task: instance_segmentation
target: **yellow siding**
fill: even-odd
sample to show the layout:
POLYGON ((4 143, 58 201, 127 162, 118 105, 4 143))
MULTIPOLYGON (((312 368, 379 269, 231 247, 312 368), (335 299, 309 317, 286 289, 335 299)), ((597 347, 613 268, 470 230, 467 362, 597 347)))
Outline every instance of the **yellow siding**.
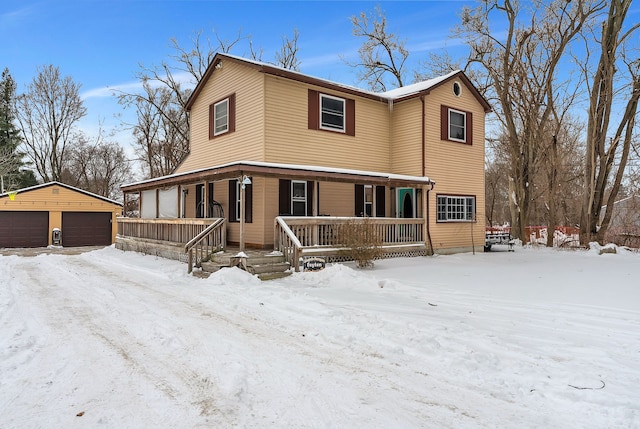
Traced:
MULTIPOLYGON (((191 109, 191 153, 175 172, 179 173, 241 160, 324 166, 422 176, 422 142, 423 105, 420 97, 394 103, 391 111, 387 103, 345 94, 297 81, 258 72, 249 65, 223 59, 222 68, 215 70, 191 109), (341 133, 308 129, 308 89, 340 97, 355 99, 356 127, 354 137, 341 133), (236 93, 236 132, 209 140, 209 105, 233 93, 236 93)), ((452 82, 447 82, 425 95, 425 174, 437 182, 435 188, 430 194, 430 227, 433 244, 439 250, 469 248, 472 242, 480 247, 484 240, 484 110, 465 85, 459 98, 452 93, 452 82), (440 104, 473 112, 473 145, 468 145, 440 140, 440 104), (477 223, 436 223, 436 194, 459 195, 472 195, 476 197, 477 223)), ((273 220, 278 214, 278 180, 254 178, 253 223, 247 224, 245 241, 248 246, 269 246, 273 241, 273 220)), ((321 181, 319 213, 335 216, 353 216, 354 185, 321 181)), ((223 204, 228 215, 228 199, 227 182, 216 182, 215 199, 223 204)), ((239 242, 239 223, 228 223, 228 238, 230 242, 239 242)), ((395 216, 393 196, 387 188, 385 207, 388 216, 395 216)), ((191 214, 195 192, 189 191, 187 217, 191 214)))
MULTIPOLYGON (((255 177, 257 178, 252 178, 253 196, 252 219, 252 223, 245 223, 245 244, 247 247, 258 248, 264 247, 265 243, 264 238, 265 234, 269 229, 273 229, 270 222, 272 222, 274 217, 270 219, 265 218, 264 214, 265 210, 265 183, 268 179, 255 177)), ((216 200, 222 204, 225 209, 225 215, 227 218, 227 239, 229 243, 236 244, 240 242, 240 222, 229 222, 229 204, 236 204, 229 201, 228 181, 216 182, 215 187, 215 194, 216 200)), ((277 207, 277 198, 275 203, 277 207)), ((273 236, 273 230, 270 235, 273 236)))
POLYGON ((472 229, 474 245, 481 247, 484 242, 485 198, 484 175, 484 110, 465 86, 459 98, 453 94, 451 82, 434 89, 426 99, 426 134, 427 138, 426 157, 427 175, 437 182, 430 196, 431 217, 430 221, 431 233, 434 247, 443 249, 470 248, 472 229), (436 194, 472 195, 476 196, 476 214, 477 222, 472 225, 468 223, 436 223, 436 194), (440 140, 440 107, 443 104, 473 113, 473 140, 472 145, 440 140))
POLYGON ((191 124, 191 132, 190 153, 181 165, 176 169, 176 173, 214 166, 238 160, 262 161, 264 157, 264 74, 256 72, 253 68, 233 61, 223 61, 222 68, 215 70, 192 107, 190 116, 191 124), (236 94, 236 131, 209 140, 209 105, 234 93, 236 94))
POLYGON ((355 196, 354 194, 355 190, 354 184, 347 183, 325 182, 320 182, 319 186, 320 190, 320 205, 319 203, 320 214, 326 214, 332 216, 354 216, 355 204, 354 206, 355 196))
MULTIPOLYGON (((24 192, 18 192, 13 202, 7 197, 0 198, 0 211, 44 211, 49 212, 49 230, 56 228, 62 228, 62 212, 108 212, 112 213, 112 242, 115 241, 115 237, 117 233, 117 224, 116 217, 120 215, 123 207, 68 188, 56 185, 52 185, 24 192)), ((51 234, 49 234, 49 245, 51 245, 51 234)))
POLYGON ((391 142, 392 164, 392 172, 396 174, 403 174, 421 176, 423 175, 421 158, 422 150, 422 124, 421 120, 422 110, 422 105, 420 99, 411 99, 404 102, 394 104, 393 109, 392 137, 391 142))
POLYGON ((266 144, 265 161, 269 162, 327 166, 331 167, 375 171, 389 171, 390 166, 389 151, 389 120, 388 105, 381 102, 345 94, 274 76, 266 76, 266 119, 265 126, 266 144), (355 99, 355 113, 356 117, 355 136, 349 136, 343 133, 308 129, 308 89, 314 89, 324 94, 334 95, 339 97, 355 99))

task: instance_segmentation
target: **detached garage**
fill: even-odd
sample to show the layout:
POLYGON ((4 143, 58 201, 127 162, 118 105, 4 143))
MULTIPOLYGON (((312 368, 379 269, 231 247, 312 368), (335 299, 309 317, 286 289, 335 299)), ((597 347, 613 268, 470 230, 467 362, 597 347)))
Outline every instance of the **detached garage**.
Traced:
POLYGON ((54 229, 60 230, 61 245, 68 247, 83 246, 106 246, 114 242, 117 229, 116 217, 122 212, 122 204, 98 195, 58 182, 52 182, 23 189, 16 192, 8 192, 0 195, 0 247, 45 247, 52 244, 59 244, 52 241, 52 233, 54 229))

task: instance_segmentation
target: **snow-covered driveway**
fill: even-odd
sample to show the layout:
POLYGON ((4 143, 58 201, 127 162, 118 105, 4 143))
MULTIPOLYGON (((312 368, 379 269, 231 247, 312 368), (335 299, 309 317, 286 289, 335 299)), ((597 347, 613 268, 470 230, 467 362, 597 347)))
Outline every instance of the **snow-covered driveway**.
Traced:
POLYGON ((5 428, 156 428, 235 427, 258 428, 500 428, 640 427, 640 256, 636 254, 598 255, 594 253, 520 249, 515 252, 379 261, 374 270, 359 271, 337 264, 319 273, 300 273, 283 280, 263 283, 238 269, 225 270, 206 280, 186 276, 184 264, 108 248, 78 255, 0 256, 0 427, 5 428))

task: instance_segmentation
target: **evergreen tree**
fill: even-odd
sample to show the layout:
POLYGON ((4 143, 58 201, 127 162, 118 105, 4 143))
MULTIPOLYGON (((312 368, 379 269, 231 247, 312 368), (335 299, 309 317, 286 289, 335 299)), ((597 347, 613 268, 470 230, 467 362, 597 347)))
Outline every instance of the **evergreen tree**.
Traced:
POLYGON ((15 125, 15 118, 14 101, 16 85, 7 67, 5 68, 0 81, 0 174, 4 187, 3 191, 7 189, 16 189, 31 186, 37 183, 34 174, 29 170, 21 169, 25 166, 22 161, 23 155, 18 149, 21 142, 20 131, 15 125))

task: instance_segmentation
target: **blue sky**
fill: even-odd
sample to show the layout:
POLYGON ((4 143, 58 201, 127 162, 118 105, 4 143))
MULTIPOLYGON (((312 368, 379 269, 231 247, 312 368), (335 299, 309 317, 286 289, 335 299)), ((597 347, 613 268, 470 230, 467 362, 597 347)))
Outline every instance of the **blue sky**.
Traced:
MULTIPOLYGON (((95 131, 100 119, 107 130, 121 122, 113 116, 121 112, 126 118, 133 113, 124 111, 104 89, 133 84, 140 64, 150 66, 169 59, 171 52, 170 39, 175 37, 183 48, 190 47, 193 35, 200 30, 215 43, 213 28, 222 39, 234 39, 240 30, 244 36, 251 35, 254 47, 263 49, 265 61, 271 60, 281 45, 283 36, 292 36, 294 28, 300 32, 298 44, 301 72, 351 85, 358 85, 355 72, 342 61, 341 57, 355 59, 362 41, 353 36, 349 18, 363 11, 372 11, 376 5, 380 5, 387 15, 389 30, 404 38, 413 63, 425 59, 429 50, 447 46, 455 48, 455 42, 448 39, 449 31, 457 21, 457 14, 465 4, 472 5, 473 1, 276 1, 140 0, 61 0, 55 1, 3 0, 0 6, 0 68, 8 67, 21 93, 34 77, 38 66, 52 64, 59 67, 63 76, 70 76, 79 83, 88 113, 81 126, 90 133, 95 131)), ((231 53, 242 56, 249 56, 248 43, 242 43, 231 53)), ((127 136, 120 133, 117 139, 126 140, 127 136)))

